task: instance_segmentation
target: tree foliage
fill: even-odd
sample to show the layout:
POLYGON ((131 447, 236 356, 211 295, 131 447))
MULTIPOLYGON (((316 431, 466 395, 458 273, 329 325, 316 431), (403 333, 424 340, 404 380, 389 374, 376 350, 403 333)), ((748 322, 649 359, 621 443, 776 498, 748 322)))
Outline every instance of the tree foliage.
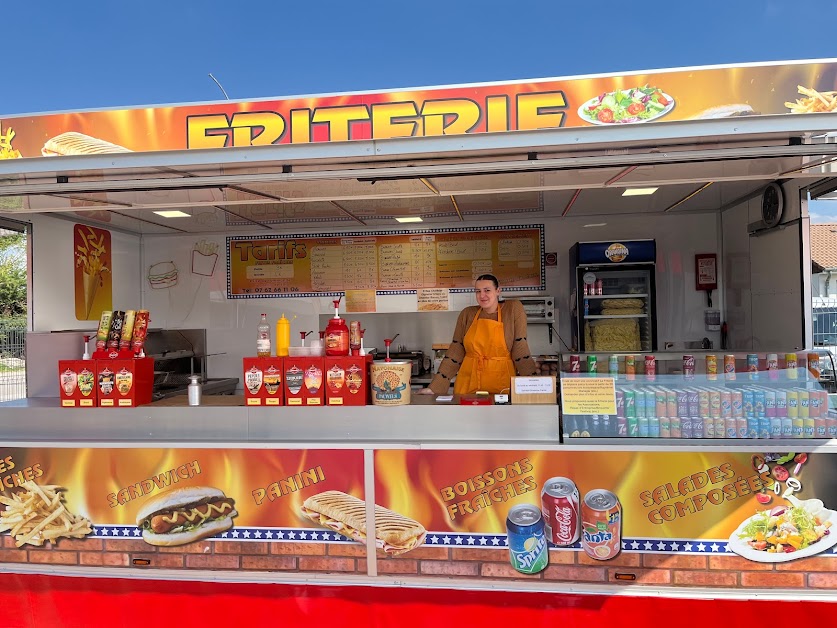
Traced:
POLYGON ((18 319, 27 313, 26 238, 24 233, 13 233, 0 236, 0 319, 18 319))

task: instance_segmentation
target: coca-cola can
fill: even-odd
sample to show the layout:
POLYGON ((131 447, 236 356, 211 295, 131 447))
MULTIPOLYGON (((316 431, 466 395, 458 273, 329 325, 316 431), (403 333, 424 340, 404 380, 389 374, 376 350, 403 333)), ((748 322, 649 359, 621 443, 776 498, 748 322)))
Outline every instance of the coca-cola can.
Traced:
POLYGON ((688 380, 694 379, 695 375, 695 355, 684 355, 683 358, 682 365, 684 378, 688 380))
POLYGON ((655 356, 651 355, 647 355, 644 357, 645 375, 647 381, 654 381, 656 378, 656 360, 655 356))
POLYGON ((545 482, 541 495, 543 513, 547 540, 557 546, 571 546, 580 539, 580 498, 578 489, 572 480, 564 477, 553 477, 545 482))
POLYGON ((580 373, 581 368, 580 365, 580 355, 572 354, 569 361, 570 365, 569 373, 580 373))

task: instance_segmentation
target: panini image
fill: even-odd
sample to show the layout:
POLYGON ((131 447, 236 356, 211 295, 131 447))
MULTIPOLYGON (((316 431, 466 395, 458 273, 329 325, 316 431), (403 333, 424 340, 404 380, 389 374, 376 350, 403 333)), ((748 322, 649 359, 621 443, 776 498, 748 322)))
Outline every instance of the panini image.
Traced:
POLYGON ((97 138, 75 132, 67 132, 54 137, 46 142, 41 151, 43 156, 57 156, 78 155, 121 153, 133 152, 126 148, 97 138))
MULTIPOLYGON (((305 500, 301 512, 308 518, 320 525, 361 543, 365 543, 367 536, 366 513, 366 502, 340 491, 328 491, 311 496, 305 500)), ((375 504, 375 532, 376 546, 388 555, 395 556, 405 553, 420 546, 425 541, 426 529, 418 522, 405 516, 375 504)))

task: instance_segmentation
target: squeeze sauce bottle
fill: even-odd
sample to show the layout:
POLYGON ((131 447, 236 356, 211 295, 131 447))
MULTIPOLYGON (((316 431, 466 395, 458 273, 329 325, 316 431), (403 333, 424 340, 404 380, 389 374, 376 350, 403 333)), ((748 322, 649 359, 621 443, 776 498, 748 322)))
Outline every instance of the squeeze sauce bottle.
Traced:
POLYGON ((276 357, 289 356, 290 336, 290 322, 283 313, 281 318, 277 320, 276 327, 276 357))
POLYGON ((349 355, 349 330, 344 319, 339 317, 339 304, 341 299, 339 298, 333 301, 335 309, 335 317, 329 320, 326 330, 325 341, 325 354, 328 356, 345 356, 349 355))

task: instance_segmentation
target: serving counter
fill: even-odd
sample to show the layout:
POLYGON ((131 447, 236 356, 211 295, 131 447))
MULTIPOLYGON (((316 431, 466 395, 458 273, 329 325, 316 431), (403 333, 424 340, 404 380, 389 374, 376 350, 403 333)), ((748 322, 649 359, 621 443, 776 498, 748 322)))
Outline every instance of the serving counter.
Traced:
POLYGON ((133 409, 62 409, 51 399, 30 399, 1 405, 0 422, 4 443, 0 452, 0 482, 15 487, 31 479, 41 485, 62 485, 66 510, 90 521, 91 533, 37 546, 3 533, 0 570, 91 574, 117 571, 119 576, 314 582, 351 581, 387 585, 404 581, 426 586, 559 590, 582 590, 638 584, 654 590, 670 587, 797 591, 800 596, 830 590, 837 577, 836 534, 828 533, 792 552, 778 554, 755 550, 739 535, 757 510, 816 495, 825 505, 819 516, 830 526, 837 497, 837 442, 774 440, 562 439, 557 405, 458 406, 416 396, 412 405, 397 407, 247 408, 238 397, 205 397, 201 407, 187 407, 185 399, 170 399, 133 409), (528 503, 543 507, 543 486, 553 477, 569 478, 579 490, 580 537, 565 545, 549 543, 547 568, 527 575, 512 568, 506 519, 511 506, 528 503), (237 514, 224 532, 171 547, 149 544, 136 522, 143 503, 181 483, 215 488, 234 501, 237 514), (373 522, 395 513, 410 539, 362 537, 331 517, 312 516, 311 499, 326 493, 350 496, 365 503, 366 521, 373 522), (595 489, 606 489, 618 496, 616 554, 605 560, 588 555, 597 533, 584 523, 584 496, 595 489))

